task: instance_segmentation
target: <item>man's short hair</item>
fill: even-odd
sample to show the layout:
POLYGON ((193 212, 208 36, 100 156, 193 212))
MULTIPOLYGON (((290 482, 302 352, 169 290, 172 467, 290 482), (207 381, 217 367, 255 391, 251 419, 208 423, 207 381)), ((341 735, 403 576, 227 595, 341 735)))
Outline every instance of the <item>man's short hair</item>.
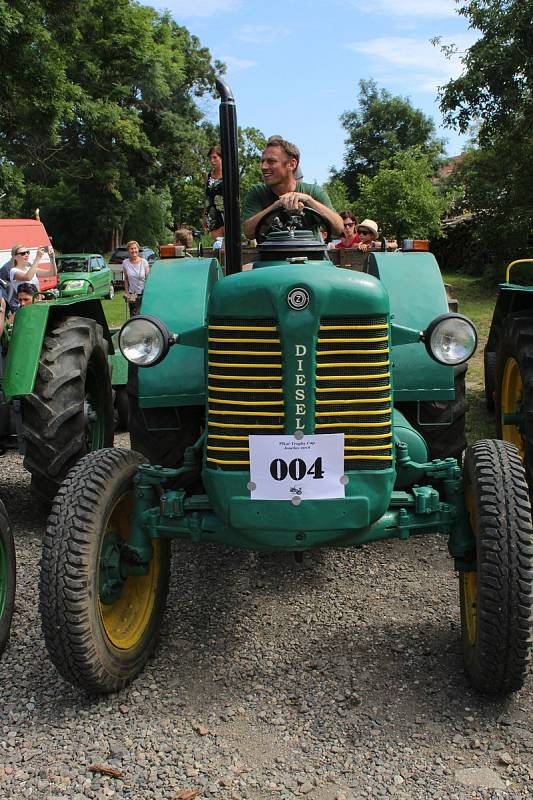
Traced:
POLYGON ((31 295, 33 296, 37 292, 37 288, 34 284, 25 282, 20 284, 19 284, 16 291, 17 295, 20 293, 31 295))
POLYGON ((300 158, 300 151, 295 145, 289 142, 278 135, 274 135, 269 138, 266 144, 266 147, 280 147, 288 157, 296 159, 298 165, 299 164, 300 158))
POLYGON ((175 231, 174 236, 174 244, 181 244, 187 248, 191 248, 193 244, 193 238, 192 233, 189 229, 185 227, 181 227, 175 231))

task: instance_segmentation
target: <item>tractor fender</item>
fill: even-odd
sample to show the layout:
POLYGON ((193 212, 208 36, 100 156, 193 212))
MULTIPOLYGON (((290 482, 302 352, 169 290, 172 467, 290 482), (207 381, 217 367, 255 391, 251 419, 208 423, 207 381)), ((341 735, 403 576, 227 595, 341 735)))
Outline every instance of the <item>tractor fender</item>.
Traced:
POLYGON ((8 401, 15 397, 28 395, 33 391, 38 369, 41 352, 47 328, 67 316, 77 316, 93 319, 102 326, 104 338, 108 341, 109 351, 113 353, 110 333, 100 300, 96 299, 82 299, 78 297, 49 302, 43 301, 18 309, 15 315, 15 320, 8 350, 2 388, 8 401))
MULTIPOLYGON (((448 312, 448 301, 440 270, 434 255, 428 252, 396 253, 376 253, 369 255, 368 271, 382 282, 388 292, 392 323, 423 331, 435 317, 448 312)), ((394 369, 394 390, 395 402, 411 400, 454 400, 454 368, 439 364, 430 357, 423 345, 416 343, 392 347, 394 369)))
MULTIPOLYGON (((222 275, 217 259, 192 259, 161 259, 154 262, 147 280, 142 300, 142 314, 152 315, 163 321, 171 332, 177 334, 206 325, 207 307, 212 288, 222 275)), ((156 407, 201 405, 205 403, 205 349, 179 344, 171 348, 165 359, 154 367, 138 370, 138 384, 139 406, 147 408, 156 407)))

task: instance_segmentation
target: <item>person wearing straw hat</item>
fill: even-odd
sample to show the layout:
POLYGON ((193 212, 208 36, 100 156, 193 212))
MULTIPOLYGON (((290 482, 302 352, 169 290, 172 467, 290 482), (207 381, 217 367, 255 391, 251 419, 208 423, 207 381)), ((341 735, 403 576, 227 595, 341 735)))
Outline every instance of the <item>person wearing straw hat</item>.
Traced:
MULTIPOLYGON (((358 249, 363 252, 369 252, 373 250, 381 250, 381 243, 376 241, 377 240, 379 231, 377 223, 373 220, 366 218, 357 226, 357 232, 361 239, 360 243, 355 246, 358 249)), ((387 250, 397 250, 397 244, 395 241, 391 241, 387 243, 387 250)))

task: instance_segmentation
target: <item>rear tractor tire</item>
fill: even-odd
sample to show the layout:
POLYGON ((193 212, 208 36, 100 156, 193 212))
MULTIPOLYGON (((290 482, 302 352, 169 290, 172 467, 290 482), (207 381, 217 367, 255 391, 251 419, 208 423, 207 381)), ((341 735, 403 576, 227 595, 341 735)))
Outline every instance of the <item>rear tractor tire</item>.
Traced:
POLYGON ((22 436, 24 443, 24 466, 31 474, 31 486, 34 493, 45 503, 51 502, 68 471, 81 457, 94 450, 113 445, 114 418, 111 381, 107 360, 107 343, 104 339, 102 329, 94 320, 80 317, 67 317, 48 330, 43 345, 33 393, 23 398, 22 409, 22 436))
POLYGON ((506 328, 503 332, 496 362, 495 391, 496 428, 498 437, 513 444, 517 447, 524 464, 527 481, 531 492, 533 488, 533 318, 529 315, 520 314, 506 319, 506 328))
POLYGON ((87 455, 72 469, 55 498, 44 539, 40 581, 40 610, 45 641, 52 661, 65 679, 89 692, 106 693, 117 691, 125 686, 141 671, 154 648, 164 611, 169 582, 170 544, 168 539, 152 541, 152 557, 147 575, 124 575, 127 562, 127 546, 133 503, 133 479, 143 458, 132 450, 106 449, 87 455))
POLYGON ((6 511, 2 502, 0 500, 0 656, 5 649, 9 636, 14 606, 16 579, 16 563, 14 543, 6 511))
POLYGON ((475 570, 459 573, 462 643, 465 668, 468 678, 475 689, 487 695, 502 696, 522 688, 530 660, 533 626, 533 534, 529 496, 522 463, 516 448, 511 444, 495 440, 480 440, 466 450, 464 464, 465 494, 475 541, 475 570))

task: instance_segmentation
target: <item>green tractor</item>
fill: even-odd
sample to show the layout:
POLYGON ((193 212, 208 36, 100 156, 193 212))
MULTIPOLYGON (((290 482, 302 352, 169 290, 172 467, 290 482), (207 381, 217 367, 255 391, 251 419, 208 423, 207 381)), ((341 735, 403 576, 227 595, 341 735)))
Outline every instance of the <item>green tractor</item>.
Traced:
POLYGON ((0 403, 0 443, 4 448, 15 436, 24 458, 24 466, 31 474, 31 489, 44 503, 50 503, 69 470, 82 456, 98 448, 111 446, 113 442, 114 413, 108 354, 111 338, 100 300, 77 298, 52 298, 18 309, 12 329, 3 339, 0 403))
POLYGON ((468 319, 450 312, 437 261, 427 252, 371 253, 361 272, 333 267, 324 246, 291 215, 284 230, 265 231, 252 270, 241 272, 235 105, 229 88, 219 80, 221 137, 224 167, 226 276, 215 259, 160 259, 154 265, 143 298, 142 314, 121 327, 120 348, 129 363, 130 434, 133 450, 105 449, 87 455, 70 471, 55 499, 43 545, 39 603, 46 643, 53 662, 66 679, 90 692, 119 691, 140 672, 154 648, 168 592, 171 541, 178 538, 262 550, 304 551, 316 547, 356 546, 384 539, 444 534, 459 577, 462 639, 466 672, 474 688, 490 695, 504 695, 522 686, 530 654, 533 571, 532 525, 527 487, 520 455, 512 444, 485 439, 467 448, 462 469, 458 460, 464 439, 463 365, 476 349, 476 331, 468 319))

